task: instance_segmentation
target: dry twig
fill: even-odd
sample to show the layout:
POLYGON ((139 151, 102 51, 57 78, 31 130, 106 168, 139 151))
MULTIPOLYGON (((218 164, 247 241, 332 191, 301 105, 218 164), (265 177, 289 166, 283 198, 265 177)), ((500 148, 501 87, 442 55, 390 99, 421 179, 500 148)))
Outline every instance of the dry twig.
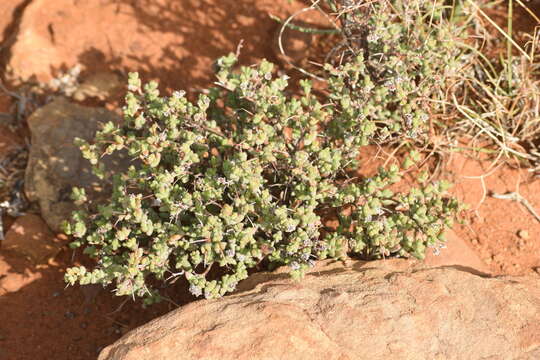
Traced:
POLYGON ((521 204, 535 217, 538 222, 540 222, 540 217, 534 208, 528 201, 527 199, 517 192, 510 192, 503 194, 491 193, 490 196, 497 199, 509 200, 516 201, 521 204))

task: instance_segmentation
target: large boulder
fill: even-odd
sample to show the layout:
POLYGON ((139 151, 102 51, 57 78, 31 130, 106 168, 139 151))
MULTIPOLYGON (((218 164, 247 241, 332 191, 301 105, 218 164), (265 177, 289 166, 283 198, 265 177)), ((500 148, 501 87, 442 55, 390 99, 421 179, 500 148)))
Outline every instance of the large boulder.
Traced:
POLYGON ((232 359, 296 359, 354 360, 366 359, 540 359, 540 283, 538 278, 494 278, 482 277, 453 267, 427 268, 410 267, 411 263, 403 260, 387 260, 368 263, 357 262, 320 264, 301 282, 293 282, 283 271, 256 274, 241 284, 241 292, 218 300, 194 302, 134 330, 101 352, 99 360, 232 359))
MULTIPOLYGON (((93 139, 100 123, 111 121, 118 121, 118 116, 114 113, 105 109, 86 107, 71 103, 62 96, 34 112, 28 119, 32 145, 30 149, 29 158, 25 176, 25 191, 29 201, 38 203, 41 210, 41 215, 51 229, 56 232, 61 231, 61 223, 69 217, 75 206, 70 198, 72 187, 84 187, 92 200, 105 199, 109 193, 107 183, 100 180, 92 174, 90 162, 82 158, 80 150, 74 144, 74 139, 78 137, 87 140, 93 139)), ((130 162, 123 161, 121 156, 105 160, 107 165, 111 169, 125 169, 130 162)))

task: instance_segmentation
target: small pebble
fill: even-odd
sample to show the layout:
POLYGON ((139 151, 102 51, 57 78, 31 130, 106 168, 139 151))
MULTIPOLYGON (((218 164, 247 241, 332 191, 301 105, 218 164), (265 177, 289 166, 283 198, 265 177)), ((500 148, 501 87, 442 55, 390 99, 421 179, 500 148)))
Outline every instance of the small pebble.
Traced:
POLYGON ((51 295, 54 297, 58 297, 62 294, 61 293, 57 291, 58 292, 55 292, 51 295))
POLYGON ((519 230, 518 232, 518 236, 523 239, 527 240, 530 239, 530 235, 528 231, 526 230, 519 230))
POLYGON ((86 329, 88 327, 88 323, 84 321, 84 322, 81 323, 80 326, 82 329, 86 329))

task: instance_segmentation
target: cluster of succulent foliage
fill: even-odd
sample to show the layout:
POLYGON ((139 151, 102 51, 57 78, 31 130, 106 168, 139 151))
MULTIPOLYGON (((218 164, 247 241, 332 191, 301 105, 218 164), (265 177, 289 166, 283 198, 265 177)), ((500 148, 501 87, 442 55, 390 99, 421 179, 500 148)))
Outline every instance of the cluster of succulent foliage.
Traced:
MULTIPOLYGON (((407 138, 423 142, 427 141, 428 121, 433 120, 433 115, 441 113, 448 97, 448 90, 459 82, 460 74, 467 62, 471 52, 459 44, 465 43, 466 31, 466 22, 455 20, 464 14, 464 8, 450 5, 444 0, 396 0, 392 1, 382 0, 360 6, 353 4, 350 9, 343 9, 343 25, 348 40, 346 53, 361 57, 359 63, 352 61, 345 65, 350 75, 355 78, 350 93, 344 94, 338 87, 334 95, 343 97, 345 107, 360 110, 352 113, 351 121, 361 125, 366 117, 371 124, 377 125, 377 133, 373 140, 378 143, 394 140, 402 142, 407 138)), ((336 76, 337 81, 348 82, 347 78, 336 76)))
MULTIPOLYGON (((106 123, 92 143, 79 140, 83 156, 91 162, 97 175, 112 179, 113 194, 107 204, 88 204, 84 189, 74 189, 73 198, 82 207, 64 227, 75 239, 73 247, 84 246, 84 252, 98 260, 93 270, 78 266, 67 270, 66 281, 71 284, 115 284, 117 295, 141 296, 150 301, 160 298, 154 284, 186 277, 193 295, 215 298, 234 290, 237 283, 247 277, 248 270, 263 262, 290 266, 292 277, 299 277, 318 259, 341 258, 348 253, 373 258, 393 255, 423 257, 427 246, 437 246, 442 240, 445 227, 450 226, 459 206, 456 200, 445 197, 447 182, 425 183, 404 193, 394 193, 390 188, 420 156, 413 150, 402 164, 381 168, 373 177, 363 178, 357 175, 362 146, 401 135, 418 137, 426 132, 431 109, 429 99, 436 98, 444 85, 444 75, 454 70, 454 49, 441 50, 443 36, 437 31, 415 35, 415 21, 426 21, 423 11, 417 12, 419 18, 399 19, 383 11, 374 15, 367 51, 350 58, 342 65, 328 66, 328 92, 324 95, 314 95, 310 81, 301 81, 302 92, 296 97, 286 95, 287 80, 285 76, 275 78, 272 64, 264 61, 258 66, 235 69, 236 58, 232 55, 218 60, 217 87, 191 103, 182 91, 161 97, 154 81, 143 86, 136 73, 130 76, 123 123, 106 123), (125 152, 134 160, 126 173, 109 174, 99 159, 116 152, 125 152), (334 228, 324 227, 324 220, 333 213, 340 224, 334 228)), ((439 15, 426 5, 432 19, 436 21, 439 15)))

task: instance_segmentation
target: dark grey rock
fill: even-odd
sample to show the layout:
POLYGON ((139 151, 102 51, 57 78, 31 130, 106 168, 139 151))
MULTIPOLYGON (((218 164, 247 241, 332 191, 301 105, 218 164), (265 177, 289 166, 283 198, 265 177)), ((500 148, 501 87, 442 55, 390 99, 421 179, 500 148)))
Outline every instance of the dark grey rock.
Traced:
MULTIPOLYGON (((60 232, 62 221, 70 218, 70 214, 76 207, 70 197, 72 187, 84 187, 91 201, 105 199, 109 193, 107 182, 99 180, 91 171, 91 164, 82 157, 80 150, 74 144, 74 139, 78 137, 87 140, 92 140, 101 123, 110 121, 117 122, 120 117, 107 109, 86 107, 71 103, 64 98, 60 97, 33 113, 27 121, 31 132, 31 145, 25 179, 25 191, 29 201, 39 203, 42 217, 53 231, 60 232)), ((111 156, 106 161, 107 167, 114 169, 125 169, 130 163, 120 156, 111 156)))

